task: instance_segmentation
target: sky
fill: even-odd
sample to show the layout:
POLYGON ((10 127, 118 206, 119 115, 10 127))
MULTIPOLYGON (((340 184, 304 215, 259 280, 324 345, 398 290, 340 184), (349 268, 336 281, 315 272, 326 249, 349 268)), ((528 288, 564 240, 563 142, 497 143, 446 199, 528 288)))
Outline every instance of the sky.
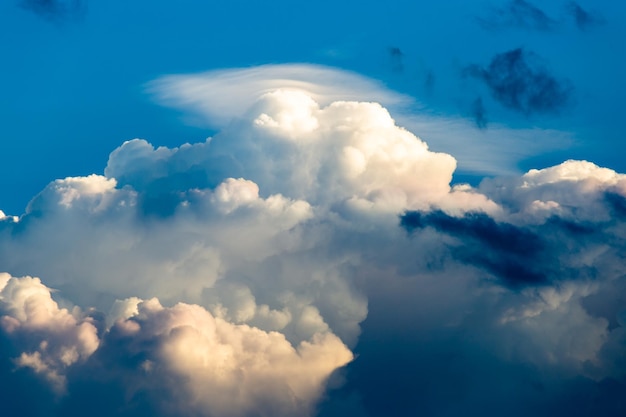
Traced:
POLYGON ((0 406, 8 416, 345 416, 568 415, 622 416, 626 414, 626 178, 624 131, 626 5, 612 1, 351 1, 235 1, 7 0, 0 4, 0 283, 0 406))

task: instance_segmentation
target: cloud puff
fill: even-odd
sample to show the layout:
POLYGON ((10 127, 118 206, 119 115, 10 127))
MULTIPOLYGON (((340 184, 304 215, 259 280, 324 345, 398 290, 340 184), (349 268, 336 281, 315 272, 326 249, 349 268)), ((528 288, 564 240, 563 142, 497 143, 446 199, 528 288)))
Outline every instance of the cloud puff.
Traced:
POLYGON ((14 278, 5 273, 0 273, 0 325, 3 331, 18 339, 25 350, 15 360, 17 366, 30 368, 38 374, 42 374, 52 385, 57 392, 65 392, 65 369, 70 366, 89 357, 98 348, 99 342, 96 328, 91 319, 76 309, 72 311, 60 307, 52 298, 49 289, 37 278, 26 277, 14 278))
MULTIPOLYGON (((280 415, 309 414, 314 401, 321 395, 324 382, 332 372, 352 359, 352 354, 338 337, 328 332, 320 333, 294 347, 281 333, 263 331, 247 325, 236 325, 214 316, 198 305, 178 304, 170 308, 162 307, 156 299, 138 302, 137 313, 129 318, 118 320, 104 339, 130 357, 139 355, 143 358, 135 372, 141 370, 151 379, 161 380, 169 375, 179 376, 184 388, 180 394, 187 404, 176 404, 182 410, 195 410, 203 415, 239 416, 244 415, 280 415)), ((165 384, 166 389, 181 389, 165 384)))
POLYGON ((561 110, 571 103, 573 88, 567 80, 560 80, 548 72, 536 55, 525 51, 520 47, 494 56, 489 66, 485 68, 475 65, 467 67, 464 72, 467 75, 482 81, 489 89, 495 99, 505 107, 527 114, 538 113, 555 113, 561 110))

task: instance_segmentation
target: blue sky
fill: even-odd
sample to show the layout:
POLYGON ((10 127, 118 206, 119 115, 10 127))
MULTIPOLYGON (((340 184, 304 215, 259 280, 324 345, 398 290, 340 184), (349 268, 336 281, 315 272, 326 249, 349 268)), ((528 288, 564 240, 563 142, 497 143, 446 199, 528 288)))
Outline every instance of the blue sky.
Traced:
POLYGON ((622 393, 626 390, 626 191, 623 98, 626 93, 626 4, 617 1, 517 0, 465 1, 239 1, 5 0, 0 5, 0 408, 22 416, 340 416, 569 415, 620 416, 626 412, 622 393))
MULTIPOLYGON (((620 105, 626 82, 621 75, 626 69, 625 58, 619 52, 624 34, 625 9, 618 1, 582 5, 599 20, 579 29, 565 2, 544 2, 541 7, 554 24, 544 31, 506 21, 500 26, 484 28, 479 19, 493 18, 507 3, 448 1, 443 4, 404 1, 378 2, 273 2, 267 3, 186 1, 176 5, 166 1, 140 2, 82 2, 81 8, 54 15, 35 13, 10 1, 2 4, 2 75, 3 146, 0 176, 4 211, 19 214, 29 199, 51 179, 96 172, 105 164, 108 153, 122 141, 141 136, 155 144, 173 146, 186 141, 198 141, 211 134, 210 130, 182 124, 178 113, 161 108, 144 92, 144 84, 161 75, 275 63, 316 63, 351 70, 380 81, 396 91, 410 95, 425 106, 422 111, 451 116, 471 117, 473 103, 480 96, 489 122, 515 127, 553 128, 571 133, 576 143, 553 152, 544 152, 518 164, 522 169, 539 168, 571 158, 588 159, 623 172, 624 168, 621 156, 623 124, 620 105), (494 55, 521 47, 537 55, 556 78, 572 82, 571 101, 555 112, 524 114, 498 104, 479 80, 461 76, 468 65, 487 66, 494 55)), ((426 138, 436 150, 437 142, 426 138)))

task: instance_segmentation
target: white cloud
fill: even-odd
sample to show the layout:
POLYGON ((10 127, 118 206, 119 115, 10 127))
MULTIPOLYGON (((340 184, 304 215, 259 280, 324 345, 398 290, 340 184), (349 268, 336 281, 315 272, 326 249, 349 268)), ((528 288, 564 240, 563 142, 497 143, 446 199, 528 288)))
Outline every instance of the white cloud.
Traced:
MULTIPOLYGON (((454 155, 458 162, 460 171, 465 173, 498 175, 518 173, 517 163, 530 157, 546 152, 570 147, 576 141, 571 133, 555 130, 535 128, 529 129, 513 129, 493 122, 488 129, 476 129, 474 120, 432 113, 419 104, 414 98, 394 92, 378 82, 348 71, 316 65, 304 64, 281 64, 239 69, 218 70, 189 75, 170 75, 159 78, 148 84, 147 90, 153 94, 159 103, 184 110, 198 116, 190 123, 224 128, 234 119, 244 117, 250 106, 263 96, 279 90, 294 91, 304 93, 323 107, 338 101, 376 102, 391 110, 400 124, 413 132, 417 132, 436 150, 454 155)), ((257 122, 265 125, 277 122, 262 115, 257 122)))
POLYGON ((355 101, 375 101, 387 106, 411 102, 410 98, 390 91, 381 84, 352 72, 312 64, 287 64, 283 65, 266 65, 257 67, 211 71, 194 75, 172 75, 164 76, 148 84, 148 91, 152 92, 161 103, 200 112, 205 120, 222 128, 234 119, 241 116, 247 111, 249 106, 262 96, 280 89, 286 89, 305 93, 318 103, 324 106, 336 101, 346 100, 355 101))
POLYGON ((178 404, 179 407, 200 410, 203 415, 239 416, 253 414, 264 415, 308 415, 315 401, 320 397, 325 381, 334 370, 350 361, 353 357, 350 351, 334 334, 327 332, 316 333, 310 340, 301 342, 295 347, 279 332, 266 332, 250 326, 233 324, 214 316, 198 305, 178 304, 170 308, 163 308, 155 298, 138 304, 138 314, 124 321, 117 322, 111 331, 133 337, 133 344, 138 347, 145 346, 149 348, 143 354, 160 369, 143 365, 149 374, 154 373, 150 378, 158 378, 160 372, 165 371, 181 377, 187 393, 189 404, 178 404))
MULTIPOLYGON (((111 153, 104 174, 55 180, 33 199, 21 219, 0 222, 0 265, 13 275, 37 275, 69 301, 54 301, 50 289, 34 278, 0 275, 3 332, 20 348, 15 363, 42 375, 61 393, 73 374, 88 378, 105 362, 107 375, 131 391, 165 392, 174 409, 184 415, 307 415, 323 393, 328 376, 351 360, 371 299, 376 307, 367 330, 385 336, 410 326, 414 338, 444 329, 472 335, 472 344, 504 361, 531 363, 550 372, 601 378, 612 375, 622 348, 621 327, 610 328, 622 313, 617 296, 623 278, 621 252, 626 235, 619 212, 625 193, 623 175, 579 160, 518 176, 486 180, 478 187, 449 185, 457 163, 451 155, 431 151, 424 141, 397 125, 386 108, 374 102, 336 101, 330 91, 329 86, 287 83, 287 87, 246 93, 219 117, 237 117, 211 139, 174 148, 155 147, 144 139, 129 140, 111 153), (407 210, 417 210, 436 219, 411 234, 400 227, 400 216, 407 210), (590 297, 609 291, 610 310, 587 306, 590 297), (91 310, 59 307, 59 303, 109 312, 100 318, 91 310), (524 281, 529 275, 543 280, 524 281)), ((209 88, 221 83, 228 72, 191 82, 180 94, 198 93, 188 105, 202 103, 209 88)), ((253 77, 253 85, 268 86, 260 73, 234 73, 238 77, 253 77)), ((173 90, 184 80, 175 77, 167 86, 173 90)), ((217 102, 207 102, 206 112, 213 112, 217 102)))

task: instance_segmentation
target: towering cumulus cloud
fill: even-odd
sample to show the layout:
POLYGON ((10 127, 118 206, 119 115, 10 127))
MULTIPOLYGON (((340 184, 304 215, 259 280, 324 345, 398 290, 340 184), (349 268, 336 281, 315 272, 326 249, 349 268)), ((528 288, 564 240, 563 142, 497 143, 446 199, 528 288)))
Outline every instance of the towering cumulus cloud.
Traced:
MULTIPOLYGON (((33 198, 22 217, 0 215, 0 294, 0 371, 13 388, 0 399, 23 415, 103 415, 214 416, 405 415, 419 411, 427 415, 454 415, 464 409, 474 414, 486 408, 489 390, 497 390, 501 400, 487 409, 502 415, 512 403, 520 413, 553 409, 554 403, 586 390, 599 401, 587 403, 589 412, 623 411, 612 390, 624 388, 625 324, 623 259, 626 177, 588 162, 572 161, 517 177, 488 179, 477 187, 450 184, 457 164, 451 155, 431 151, 424 141, 396 124, 388 111, 378 103, 340 99, 349 89, 333 91, 333 97, 312 82, 286 81, 284 87, 255 78, 256 94, 248 94, 248 106, 235 103, 217 115, 222 131, 205 141, 173 148, 157 147, 142 139, 128 140, 111 153, 103 175, 58 179, 33 198), (26 407, 19 394, 30 388, 42 393, 42 405, 26 407)), ((163 97, 206 114, 216 102, 210 91, 190 87, 215 84, 215 75, 170 77, 153 84, 163 97)))

